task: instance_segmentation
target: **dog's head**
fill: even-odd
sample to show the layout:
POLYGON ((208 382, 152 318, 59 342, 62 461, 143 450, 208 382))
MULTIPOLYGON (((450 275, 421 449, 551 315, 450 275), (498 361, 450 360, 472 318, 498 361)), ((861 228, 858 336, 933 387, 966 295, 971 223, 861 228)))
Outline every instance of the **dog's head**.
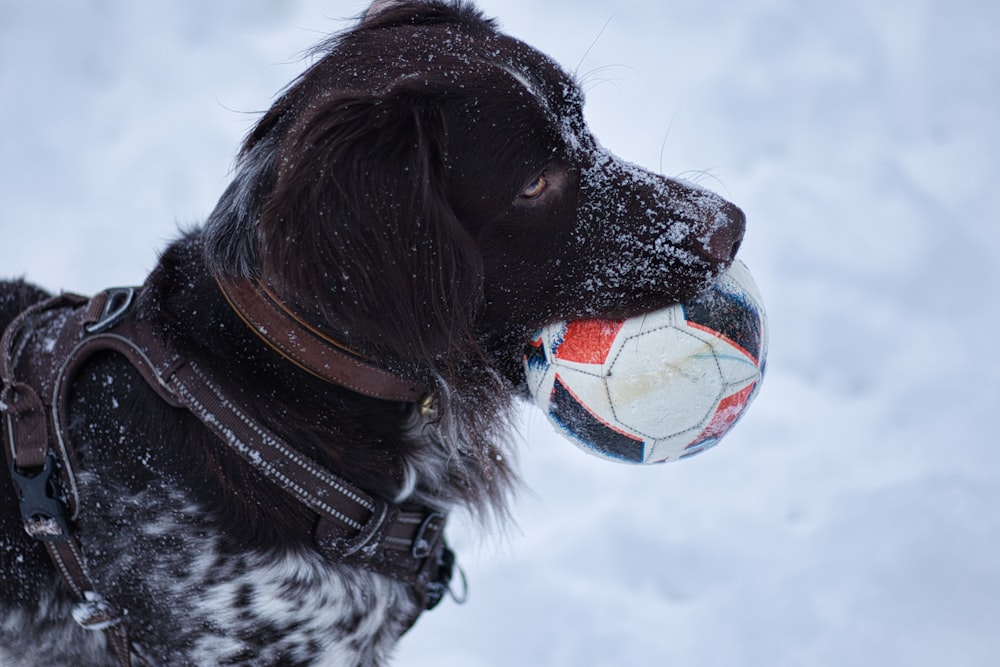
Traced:
POLYGON ((287 89, 247 138, 235 180, 209 221, 206 247, 215 270, 261 279, 305 319, 382 363, 447 380, 484 361, 517 382, 519 349, 533 330, 551 321, 579 317, 632 315, 687 299, 710 284, 732 262, 743 234, 744 218, 740 210, 708 191, 628 165, 602 149, 585 125, 580 85, 547 56, 504 34, 467 2, 377 0, 356 26, 320 45, 317 62, 287 89))

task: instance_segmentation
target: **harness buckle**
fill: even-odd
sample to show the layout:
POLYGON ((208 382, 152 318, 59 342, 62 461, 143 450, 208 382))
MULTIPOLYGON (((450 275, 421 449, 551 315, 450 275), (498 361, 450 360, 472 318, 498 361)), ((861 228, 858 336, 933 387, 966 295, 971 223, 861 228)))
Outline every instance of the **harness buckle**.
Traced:
MULTIPOLYGON (((423 570, 422 577, 425 581, 424 588, 424 610, 432 610, 437 606, 446 594, 451 591, 451 583, 456 562, 455 553, 443 543, 438 557, 428 558, 423 570)), ((467 582, 463 571, 459 568, 465 590, 459 604, 463 603, 467 593, 467 582)), ((460 601, 456 595, 456 601, 460 601)))
POLYGON ((439 541, 445 521, 445 516, 438 512, 431 512, 424 520, 418 529, 413 541, 411 552, 413 557, 419 560, 427 557, 432 554, 439 541))
POLYGON ((69 539, 71 534, 65 505, 58 497, 58 492, 55 485, 55 455, 50 451, 46 456, 41 470, 32 475, 21 471, 15 464, 11 466, 11 474, 19 490, 21 515, 26 532, 35 539, 45 542, 63 541, 69 539))

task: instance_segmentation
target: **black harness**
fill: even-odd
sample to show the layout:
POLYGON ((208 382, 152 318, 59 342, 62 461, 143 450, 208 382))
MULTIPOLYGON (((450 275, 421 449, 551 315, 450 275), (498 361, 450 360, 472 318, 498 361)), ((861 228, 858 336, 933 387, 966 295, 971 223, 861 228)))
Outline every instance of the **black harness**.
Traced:
POLYGON ((139 291, 136 287, 105 290, 91 299, 66 293, 28 308, 7 328, 0 343, 0 412, 3 416, 3 442, 20 501, 21 514, 27 534, 42 542, 77 602, 72 616, 84 628, 104 631, 122 667, 132 665, 126 616, 97 591, 72 526, 85 507, 81 507, 76 481, 76 465, 68 429, 69 394, 76 373, 94 353, 114 350, 126 358, 166 403, 190 411, 236 454, 312 511, 317 517, 313 539, 316 549, 333 562, 352 564, 406 582, 416 593, 424 610, 435 607, 449 587, 455 557, 444 541, 445 515, 426 507, 400 506, 369 494, 312 461, 247 414, 205 369, 165 344, 158 334, 138 320, 133 307, 139 291))

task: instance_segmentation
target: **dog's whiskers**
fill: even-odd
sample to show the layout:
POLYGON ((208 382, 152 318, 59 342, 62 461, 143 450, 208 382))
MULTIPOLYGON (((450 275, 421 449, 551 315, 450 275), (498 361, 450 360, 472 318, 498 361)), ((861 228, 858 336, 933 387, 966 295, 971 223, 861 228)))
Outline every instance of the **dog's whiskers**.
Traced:
POLYGON ((687 170, 676 175, 680 179, 688 181, 697 185, 700 185, 707 180, 715 183, 724 189, 726 188, 725 183, 709 170, 687 170))

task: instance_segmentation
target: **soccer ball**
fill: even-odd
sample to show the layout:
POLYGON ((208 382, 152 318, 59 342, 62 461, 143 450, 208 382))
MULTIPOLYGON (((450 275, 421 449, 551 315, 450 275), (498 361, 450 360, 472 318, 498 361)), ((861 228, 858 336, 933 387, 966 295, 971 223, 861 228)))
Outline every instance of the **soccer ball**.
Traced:
POLYGON ((764 372, 767 346, 767 321, 759 292, 746 266, 738 260, 711 288, 689 302, 620 321, 586 320, 553 323, 541 329, 527 346, 524 360, 529 390, 534 400, 558 429, 586 451, 607 459, 635 463, 658 463, 686 458, 711 448, 732 428, 758 392, 764 372))

